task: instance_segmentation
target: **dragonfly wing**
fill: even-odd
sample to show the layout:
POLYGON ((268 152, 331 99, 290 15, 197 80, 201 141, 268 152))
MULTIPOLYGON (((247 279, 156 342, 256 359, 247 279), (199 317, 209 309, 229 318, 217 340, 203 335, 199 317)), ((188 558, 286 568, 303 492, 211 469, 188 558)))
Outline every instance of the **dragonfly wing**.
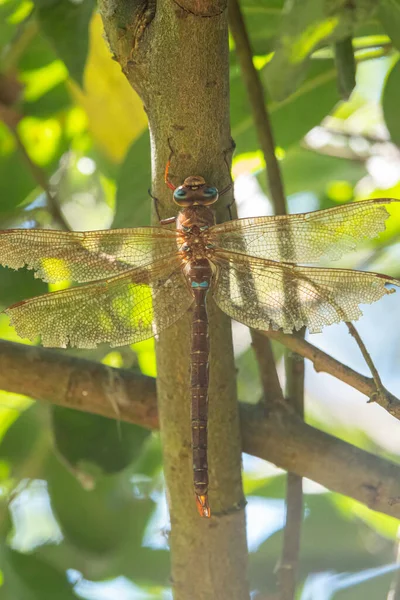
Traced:
POLYGON ((306 326, 311 333, 320 333, 323 327, 334 323, 357 320, 362 314, 358 304, 370 304, 395 290, 386 288, 386 284, 400 285, 400 280, 379 274, 342 269, 328 269, 308 267, 302 267, 227 253, 217 253, 216 257, 217 272, 213 294, 216 302, 223 311, 236 320, 256 329, 280 329, 288 333, 306 326))
POLYGON ((40 335, 43 346, 64 347, 68 345, 83 348, 92 348, 104 341, 112 346, 120 346, 140 341, 155 335, 175 322, 187 311, 193 301, 193 297, 177 260, 165 259, 156 263, 135 269, 123 275, 106 280, 83 286, 47 294, 17 303, 6 310, 19 336, 34 341, 40 335))
POLYGON ((157 227, 141 227, 143 228, 107 230, 83 232, 69 232, 50 230, 39 230, 13 229, 0 231, 0 264, 14 269, 18 269, 25 266, 36 271, 36 277, 53 283, 67 279, 78 282, 88 282, 107 277, 112 277, 177 252, 176 232, 157 227))
POLYGON ((323 255, 334 261, 355 248, 357 244, 365 238, 373 238, 385 229, 385 221, 390 215, 387 209, 388 204, 400 201, 393 199, 374 199, 340 206, 316 212, 270 217, 259 217, 239 219, 213 226, 210 230, 212 243, 217 247, 227 251, 238 252, 270 260, 306 263, 317 262, 323 255))

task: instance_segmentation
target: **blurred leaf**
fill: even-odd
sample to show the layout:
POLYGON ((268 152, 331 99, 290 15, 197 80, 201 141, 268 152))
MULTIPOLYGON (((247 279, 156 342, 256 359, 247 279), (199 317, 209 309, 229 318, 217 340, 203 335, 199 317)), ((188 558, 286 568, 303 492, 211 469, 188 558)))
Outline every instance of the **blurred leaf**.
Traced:
POLYGON ((91 463, 105 473, 115 473, 120 471, 140 456, 141 449, 146 438, 150 435, 150 431, 135 425, 124 422, 120 422, 97 415, 89 414, 58 406, 52 406, 52 413, 53 429, 57 448, 67 463, 74 467, 85 469, 85 463, 91 463))
MULTIPOLYGON (((383 573, 375 572, 361 572, 353 574, 353 584, 346 588, 338 591, 332 596, 332 600, 359 600, 388 598, 389 600, 388 592, 392 580, 394 576, 394 572, 388 573, 386 571, 385 566, 382 566, 383 573)), ((343 577, 344 581, 351 579, 351 574, 346 577, 346 573, 343 577)))
POLYGON ((336 42, 334 46, 335 50, 335 62, 337 70, 338 84, 339 90, 341 95, 344 100, 348 99, 356 85, 356 66, 352 41, 352 37, 348 36, 342 40, 336 42))
MULTIPOLYGON (((85 489, 77 478, 70 473, 54 456, 50 462, 47 477, 52 507, 67 540, 76 545, 80 549, 102 555, 108 554, 111 559, 119 549, 126 551, 127 544, 139 549, 147 523, 154 509, 154 501, 147 497, 141 498, 136 498, 133 493, 133 487, 125 473, 119 475, 99 477, 96 481, 93 489, 85 489)), ((117 575, 109 570, 102 577, 117 575)), ((126 559, 132 562, 133 553, 129 553, 126 559)), ((116 565, 103 565, 108 569, 115 569, 116 565)))
POLYGON ((24 73, 34 71, 38 71, 56 61, 61 62, 51 43, 47 37, 41 33, 36 22, 35 24, 34 34, 24 48, 22 48, 22 53, 19 58, 18 63, 19 69, 24 73))
MULTIPOLYGON (((321 571, 355 571, 372 568, 391 560, 392 545, 373 533, 371 540, 370 531, 366 526, 350 516, 346 518, 331 500, 331 493, 309 494, 304 496, 305 512, 302 530, 302 540, 300 560, 300 578, 302 579, 310 573, 321 571), (374 542, 380 544, 380 550, 377 554, 369 549, 374 547, 374 542)), ((276 557, 280 555, 284 530, 280 528, 263 542, 256 553, 250 555, 250 579, 252 587, 262 590, 266 590, 271 588, 270 582, 274 580, 273 572, 276 564, 276 557)), ((284 480, 284 475, 270 479, 264 488, 257 490, 257 496, 276 498, 282 496, 281 486, 284 480)))
POLYGON ((153 201, 149 196, 148 191, 151 186, 150 143, 148 130, 146 130, 131 146, 121 167, 117 182, 116 210, 113 225, 114 228, 147 225, 150 223, 151 206, 153 201))
POLYGON ((41 167, 49 167, 51 171, 51 165, 57 162, 62 152, 61 146, 63 141, 61 124, 56 118, 44 119, 40 119, 33 117, 26 117, 18 123, 18 132, 21 142, 33 163, 41 167))
POLYGON ((277 100, 281 100, 295 92, 299 85, 303 81, 311 54, 317 49, 323 46, 343 39, 351 35, 356 24, 363 22, 371 15, 376 6, 376 0, 360 0, 355 3, 347 3, 340 0, 293 0, 288 6, 282 21, 282 26, 276 51, 271 61, 267 66, 268 76, 268 88, 272 97, 277 100))
POLYGON ((384 118, 392 140, 396 144, 400 147, 400 128, 399 109, 400 87, 400 60, 398 60, 389 73, 384 87, 382 103, 383 107, 384 118))
POLYGON ((387 33, 390 37, 394 45, 400 50, 400 0, 380 0, 379 4, 378 13, 379 18, 383 25, 387 33))
MULTIPOLYGON (((12 424, 6 432, 3 437, 0 444, 0 458, 3 460, 9 460, 12 467, 12 476, 22 467, 24 477, 30 478, 43 477, 43 460, 45 460, 45 452, 42 451, 41 445, 46 433, 43 425, 45 408, 36 402, 23 412, 12 424)), ((43 450, 45 451, 45 444, 43 444, 43 450)))
POLYGON ((75 600, 79 597, 74 593, 72 586, 68 581, 65 572, 58 571, 34 554, 23 554, 9 548, 4 548, 2 552, 2 566, 4 570, 4 587, 2 587, 2 600, 55 600, 75 600))
POLYGON ((22 203, 25 199, 37 186, 37 185, 28 169, 25 161, 18 151, 13 137, 4 124, 0 123, 0 213, 6 213, 14 209, 17 205, 22 203))
POLYGON ((71 106, 71 96, 66 87, 65 83, 61 82, 44 94, 37 100, 29 102, 24 102, 23 107, 23 112, 27 115, 44 119, 49 118, 58 112, 66 109, 71 106))
POLYGON ((95 5, 95 0, 82 0, 78 3, 71 0, 34 0, 36 8, 38 21, 43 32, 51 42, 60 58, 64 61, 71 76, 81 85, 83 84, 83 73, 87 57, 89 42, 89 24, 95 5))
POLYGON ((24 269, 16 271, 4 267, 0 267, 0 307, 4 308, 12 304, 31 297, 47 292, 47 285, 38 279, 35 278, 33 272, 24 269))
MULTIPOLYGON (((332 110, 339 98, 336 83, 336 72, 333 60, 314 60, 311 64, 306 80, 291 97, 281 102, 268 102, 276 145, 286 149, 301 139, 310 129, 319 124, 326 115, 332 110)), ((246 93, 238 73, 231 79, 231 108, 232 134, 237 146, 237 153, 256 151, 259 146, 246 93)), ((261 72, 261 76, 264 80, 268 74, 264 68, 261 72)))
MULTIPOLYGON (((3 0, 0 4, 0 44, 3 51, 0 54, 0 64, 3 68, 3 63, 7 57, 7 52, 3 49, 6 49, 14 37, 18 29, 20 22, 20 18, 16 19, 15 15, 21 7, 21 0, 3 0)), ((29 3, 26 1, 27 7, 29 11, 29 3)), ((21 15, 22 19, 25 15, 21 15)))
MULTIPOLYGON (((354 185, 366 174, 366 169, 365 164, 340 158, 325 155, 302 148, 299 144, 291 148, 280 163, 285 184, 286 195, 290 195, 303 192, 312 192, 319 196, 325 194, 328 188, 329 184, 332 180, 343 180, 348 181, 354 185)), ((265 186, 265 170, 259 178, 262 186, 265 186)))
POLYGON ((118 163, 122 161, 130 145, 147 128, 147 119, 140 99, 136 93, 129 84, 118 63, 112 60, 109 50, 104 41, 103 28, 100 15, 94 13, 90 27, 90 50, 84 75, 84 91, 72 83, 71 87, 74 97, 87 113, 89 129, 95 141, 107 157, 114 162, 118 163))
POLYGON ((284 0, 268 0, 268 3, 263 0, 242 0, 240 4, 247 28, 251 37, 251 42, 254 55, 261 55, 269 53, 273 48, 273 43, 279 32, 282 16, 282 11, 284 4, 284 0))

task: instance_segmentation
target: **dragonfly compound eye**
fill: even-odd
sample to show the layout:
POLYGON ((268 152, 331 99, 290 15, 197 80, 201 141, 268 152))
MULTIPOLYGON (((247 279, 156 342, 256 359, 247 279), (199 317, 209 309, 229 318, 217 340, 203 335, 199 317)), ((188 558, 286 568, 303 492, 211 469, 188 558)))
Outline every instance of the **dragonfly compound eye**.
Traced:
POLYGON ((177 201, 184 199, 187 195, 187 191, 181 187, 180 187, 175 190, 173 195, 175 200, 179 200, 177 201))
POLYGON ((213 198, 218 196, 218 192, 217 188, 213 187, 205 187, 202 192, 205 197, 208 198, 213 198))

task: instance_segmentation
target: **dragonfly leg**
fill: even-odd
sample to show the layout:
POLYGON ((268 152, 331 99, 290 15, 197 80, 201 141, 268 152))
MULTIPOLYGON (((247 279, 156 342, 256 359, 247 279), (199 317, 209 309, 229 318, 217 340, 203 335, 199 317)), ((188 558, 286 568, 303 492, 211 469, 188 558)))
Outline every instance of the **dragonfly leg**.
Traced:
POLYGON ((152 199, 154 203, 154 207, 159 223, 162 220, 160 215, 159 208, 160 202, 158 198, 152 194, 151 190, 149 189, 148 188, 148 193, 149 195, 152 199))
POLYGON ((160 202, 158 198, 152 194, 151 190, 149 188, 148 192, 149 196, 153 199, 154 203, 154 208, 157 215, 159 221, 161 225, 167 225, 176 222, 176 216, 164 219, 162 219, 159 210, 160 202))
POLYGON ((235 203, 235 198, 233 198, 233 199, 226 207, 228 211, 229 215, 229 220, 233 221, 233 217, 231 208, 235 203))

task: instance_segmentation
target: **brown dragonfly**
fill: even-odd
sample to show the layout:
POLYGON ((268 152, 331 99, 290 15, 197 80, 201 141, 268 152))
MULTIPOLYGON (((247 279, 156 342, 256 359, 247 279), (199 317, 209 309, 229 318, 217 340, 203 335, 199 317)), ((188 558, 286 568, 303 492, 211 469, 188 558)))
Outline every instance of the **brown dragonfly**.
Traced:
POLYGON ((190 176, 177 189, 167 180, 180 211, 177 216, 161 221, 161 226, 86 232, 16 229, 0 231, 0 264, 16 269, 26 266, 36 271, 35 276, 52 283, 67 279, 80 283, 91 283, 19 302, 6 310, 19 336, 35 341, 40 335, 43 346, 91 348, 102 342, 115 346, 123 346, 155 336, 173 324, 188 310, 192 310, 191 373, 191 415, 194 485, 197 506, 201 516, 209 517, 207 450, 208 386, 209 343, 206 298, 209 292, 216 303, 226 314, 250 327, 263 330, 271 328, 291 332, 305 326, 312 332, 320 332, 323 327, 342 321, 354 321, 362 315, 359 304, 374 302, 394 290, 386 284, 400 285, 400 281, 382 274, 351 270, 300 266, 294 263, 314 263, 324 256, 334 260, 354 249, 359 241, 376 236, 385 229, 388 204, 399 201, 385 198, 369 200, 309 213, 270 217, 243 218, 216 225, 212 206, 220 194, 200 176, 190 176), (170 230, 164 226, 176 221, 176 230, 170 230))

